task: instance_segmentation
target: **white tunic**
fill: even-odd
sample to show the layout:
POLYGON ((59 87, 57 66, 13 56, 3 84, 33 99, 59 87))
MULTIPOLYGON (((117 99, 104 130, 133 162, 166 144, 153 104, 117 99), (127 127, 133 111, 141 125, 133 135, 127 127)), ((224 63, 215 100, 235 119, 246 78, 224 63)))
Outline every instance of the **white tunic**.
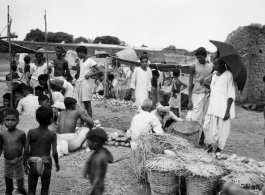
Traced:
POLYGON ((143 101, 149 97, 149 93, 147 93, 151 91, 151 82, 148 71, 144 71, 141 67, 137 67, 134 71, 131 80, 131 88, 135 90, 135 103, 138 107, 142 105, 143 101))
POLYGON ((231 72, 227 70, 221 76, 217 76, 215 73, 213 77, 212 76, 211 89, 210 98, 210 102, 207 114, 209 115, 213 115, 219 117, 223 119, 224 118, 227 107, 227 102, 230 97, 234 100, 231 106, 230 111, 230 117, 231 119, 235 118, 235 107, 234 103, 235 99, 235 85, 233 79, 232 73, 231 72))
POLYGON ((162 126, 158 118, 154 115, 148 112, 144 111, 142 111, 142 112, 136 115, 132 120, 130 129, 127 131, 127 135, 131 137, 131 145, 134 150, 137 146, 137 140, 141 133, 152 133, 152 129, 156 134, 161 135, 164 133, 162 126))

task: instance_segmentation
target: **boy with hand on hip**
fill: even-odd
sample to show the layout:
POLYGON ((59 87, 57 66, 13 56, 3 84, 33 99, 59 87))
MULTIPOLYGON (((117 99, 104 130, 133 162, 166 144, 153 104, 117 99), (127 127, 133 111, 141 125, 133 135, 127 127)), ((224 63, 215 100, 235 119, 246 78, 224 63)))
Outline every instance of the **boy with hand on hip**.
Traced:
POLYGON ((106 133, 103 129, 99 128, 90 131, 87 135, 87 143, 89 148, 94 151, 90 158, 85 165, 84 178, 89 178, 91 185, 90 189, 84 194, 87 195, 102 195, 104 191, 104 180, 106 175, 107 169, 107 164, 113 162, 113 157, 111 153, 105 148, 103 146, 105 142, 106 142, 108 138, 106 133))
POLYGON ((56 134, 48 129, 48 127, 52 122, 53 112, 51 108, 45 107, 39 107, 36 112, 36 118, 40 125, 38 128, 29 130, 26 142, 26 145, 24 155, 24 166, 26 167, 28 166, 27 161, 29 161, 29 174, 28 178, 29 194, 36 194, 36 189, 39 177, 41 177, 42 188, 41 189, 41 195, 49 195, 49 188, 51 176, 52 160, 50 156, 51 146, 52 146, 53 157, 55 162, 57 172, 60 168, 58 159, 57 146, 57 138, 56 134))
POLYGON ((6 195, 12 195, 13 188, 13 179, 17 180, 18 186, 18 191, 20 194, 27 195, 27 193, 24 187, 24 178, 23 155, 23 150, 25 146, 26 140, 26 134, 22 131, 17 129, 16 127, 19 121, 19 111, 12 109, 7 109, 5 113, 4 123, 7 129, 7 131, 0 132, 0 156, 4 151, 4 170, 6 186, 6 195))

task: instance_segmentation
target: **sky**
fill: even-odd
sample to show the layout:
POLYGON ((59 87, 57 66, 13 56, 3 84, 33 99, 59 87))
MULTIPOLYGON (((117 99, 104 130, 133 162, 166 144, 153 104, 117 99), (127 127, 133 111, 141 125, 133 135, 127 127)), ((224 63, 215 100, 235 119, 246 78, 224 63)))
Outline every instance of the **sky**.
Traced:
MULTIPOLYGON (((216 49, 208 40, 225 41, 228 34, 235 30, 240 26, 245 26, 254 23, 259 23, 265 26, 265 0, 74 0, 47 0, 43 1, 37 0, 0 0, 0 32, 4 29, 7 23, 7 6, 10 5, 10 14, 13 20, 11 30, 18 35, 18 40, 23 40, 28 32, 32 29, 38 28, 43 31, 45 31, 44 15, 45 9, 47 14, 47 30, 53 32, 65 32, 73 35, 75 38, 81 36, 91 39, 95 39, 98 36, 108 35, 117 37, 131 46, 139 47, 143 44, 151 48, 164 48, 170 45, 174 45, 179 49, 184 49, 192 51, 202 46, 213 53, 216 49)), ((6 36, 6 30, 1 35, 6 36)))

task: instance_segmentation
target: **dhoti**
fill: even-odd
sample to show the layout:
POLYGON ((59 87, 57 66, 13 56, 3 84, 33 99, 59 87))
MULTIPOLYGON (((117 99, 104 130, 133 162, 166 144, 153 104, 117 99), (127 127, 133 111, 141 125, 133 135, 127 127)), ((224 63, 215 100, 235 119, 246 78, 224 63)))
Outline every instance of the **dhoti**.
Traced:
POLYGON ((21 156, 20 158, 16 158, 13 160, 6 160, 5 158, 4 163, 5 161, 4 166, 4 170, 5 176, 11 179, 13 179, 18 180, 23 178, 24 176, 23 158, 22 156, 21 156))
POLYGON ((81 147, 84 142, 85 142, 87 134, 88 134, 89 130, 89 128, 84 127, 80 127, 75 133, 59 134, 57 134, 57 150, 59 157, 65 155, 69 154, 69 151, 74 151, 81 147))
POLYGON ((222 150, 224 149, 227 138, 228 139, 230 132, 230 126, 231 120, 229 119, 225 121, 221 118, 213 115, 206 115, 205 120, 203 127, 204 135, 205 133, 205 138, 204 142, 208 145, 217 143, 217 147, 221 149, 222 150))

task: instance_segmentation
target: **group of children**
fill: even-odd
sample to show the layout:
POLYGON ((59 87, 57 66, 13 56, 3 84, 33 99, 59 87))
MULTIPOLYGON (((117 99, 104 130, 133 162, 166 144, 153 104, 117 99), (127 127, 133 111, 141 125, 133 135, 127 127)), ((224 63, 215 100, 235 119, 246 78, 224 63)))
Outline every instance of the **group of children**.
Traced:
POLYGON ((186 84, 179 80, 180 73, 180 69, 175 69, 173 72, 173 78, 172 80, 170 72, 168 78, 169 82, 167 83, 164 82, 167 78, 165 74, 163 72, 163 79, 162 83, 158 81, 159 77, 161 76, 158 70, 152 70, 152 75, 153 75, 151 83, 152 84, 151 95, 151 99, 154 104, 161 101, 158 101, 159 97, 158 98, 159 94, 158 92, 163 90, 163 97, 163 101, 162 102, 164 106, 169 105, 171 111, 178 117, 179 117, 180 99, 180 92, 184 90, 187 86, 186 84), (167 86, 162 89, 164 84, 164 86, 167 86), (166 90, 166 88, 168 89, 170 90, 166 90))
MULTIPOLYGON (((4 121, 7 130, 0 132, 0 155, 4 152, 4 170, 6 186, 6 195, 12 195, 13 188, 13 180, 17 180, 19 193, 24 195, 29 194, 36 194, 36 187, 40 176, 42 185, 41 190, 41 195, 48 195, 51 177, 52 161, 50 154, 52 148, 52 153, 55 163, 56 171, 60 171, 57 149, 57 134, 47 128, 52 123, 53 113, 52 108, 41 106, 36 110, 36 118, 39 124, 38 128, 29 130, 27 135, 22 131, 16 128, 19 122, 19 111, 9 108, 5 110, 4 121), (24 174, 28 174, 28 194, 24 187, 24 174)), ((104 190, 104 180, 107 169, 107 164, 113 162, 113 158, 110 152, 102 146, 107 140, 107 134, 102 128, 97 128, 90 131, 87 135, 87 139, 88 147, 94 151, 92 155, 86 164, 83 176, 90 179, 91 186, 86 194, 102 194, 104 190)))

